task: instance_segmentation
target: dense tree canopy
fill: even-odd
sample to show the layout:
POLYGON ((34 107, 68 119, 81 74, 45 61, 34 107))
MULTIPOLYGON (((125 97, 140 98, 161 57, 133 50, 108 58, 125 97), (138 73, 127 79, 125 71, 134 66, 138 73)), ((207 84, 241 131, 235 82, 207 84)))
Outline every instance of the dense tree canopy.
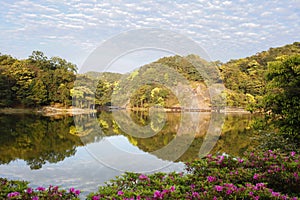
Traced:
MULTIPOLYGON (((263 97, 268 93, 267 83, 268 63, 276 60, 276 58, 285 55, 300 55, 300 42, 295 43, 261 52, 249 57, 230 61, 223 64, 220 62, 208 62, 196 55, 190 55, 183 57, 177 55, 168 57, 161 58, 154 62, 143 66, 134 72, 122 75, 122 74, 106 72, 102 73, 95 72, 91 72, 81 75, 76 75, 77 69, 75 65, 61 58, 57 57, 48 58, 43 52, 35 51, 26 60, 19 60, 7 55, 0 54, 0 107, 38 107, 46 105, 57 104, 68 107, 72 104, 72 96, 76 106, 84 108, 91 108, 93 105, 108 106, 112 104, 112 95, 117 96, 118 101, 123 102, 122 106, 141 107, 149 107, 155 105, 161 105, 167 107, 172 106, 176 106, 178 103, 176 91, 172 91, 165 85, 172 86, 179 86, 181 82, 177 77, 176 73, 188 81, 188 85, 193 87, 196 92, 198 84, 210 84, 206 81, 209 79, 215 83, 219 83, 223 82, 226 88, 226 92, 227 106, 234 107, 241 107, 253 111, 263 101, 263 97), (213 67, 218 67, 222 80, 220 80, 219 75, 213 67)), ((185 89, 181 87, 177 89, 182 91, 185 89)))
POLYGON ((75 75, 77 68, 75 65, 61 58, 57 57, 47 58, 41 51, 34 51, 28 59, 22 60, 15 59, 7 55, 0 55, 0 92, 1 90, 0 99, 0 107, 13 107, 17 106, 22 107, 36 107, 58 103, 64 106, 68 106, 71 105, 71 101, 70 90, 73 86, 75 75))
POLYGON ((263 100, 262 107, 271 119, 272 123, 273 123, 279 128, 281 132, 290 136, 294 139, 300 140, 300 85, 300 55, 284 56, 277 58, 277 61, 269 62, 268 67, 267 79, 268 81, 267 87, 268 91, 263 100))
POLYGON ((267 82, 266 75, 268 68, 268 62, 275 61, 277 57, 284 55, 295 55, 300 54, 300 42, 295 42, 295 43, 276 48, 271 48, 267 51, 260 52, 252 56, 235 60, 231 60, 224 64, 220 65, 219 69, 220 69, 223 81, 227 90, 227 105, 235 107, 246 107, 250 110, 254 110, 253 105, 258 104, 267 91, 266 84, 267 82))
POLYGON ((212 72, 217 70, 212 68, 216 64, 205 61, 196 55, 189 55, 185 57, 175 55, 177 56, 164 57, 154 62, 147 64, 132 72, 124 75, 108 73, 104 73, 100 76, 98 76, 94 73, 93 77, 97 77, 101 80, 99 80, 95 96, 96 96, 96 102, 101 105, 111 105, 112 96, 118 97, 115 100, 116 105, 123 106, 128 106, 137 108, 148 108, 152 106, 159 105, 165 107, 178 106, 178 96, 184 96, 184 92, 189 86, 195 90, 199 84, 204 84, 205 79, 218 80, 218 75, 212 72), (211 71, 206 69, 214 69, 211 71))

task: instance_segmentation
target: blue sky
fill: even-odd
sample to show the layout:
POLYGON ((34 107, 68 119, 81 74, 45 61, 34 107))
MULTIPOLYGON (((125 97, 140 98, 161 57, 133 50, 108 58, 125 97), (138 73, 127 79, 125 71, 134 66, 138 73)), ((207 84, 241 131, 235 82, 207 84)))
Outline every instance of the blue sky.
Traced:
POLYGON ((18 58, 27 58, 33 50, 41 50, 48 56, 59 56, 80 66, 91 52, 104 41, 122 32, 138 28, 159 28, 174 31, 191 38, 207 51, 212 60, 220 60, 224 62, 233 59, 249 56, 272 47, 280 46, 300 40, 300 0, 284 0, 227 0, 223 1, 215 0, 203 0, 152 1, 120 0, 108 1, 86 0, 21 0, 17 1, 11 0, 0 0, 0 53, 5 54, 10 54, 18 58))

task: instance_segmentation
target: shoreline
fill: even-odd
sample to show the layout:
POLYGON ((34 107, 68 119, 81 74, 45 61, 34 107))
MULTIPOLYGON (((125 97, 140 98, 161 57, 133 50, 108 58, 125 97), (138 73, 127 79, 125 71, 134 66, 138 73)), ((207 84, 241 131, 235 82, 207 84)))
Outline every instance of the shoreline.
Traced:
MULTIPOLYGON (((60 108, 49 106, 44 106, 46 107, 36 108, 0 108, 0 114, 41 114, 44 116, 65 115, 76 115, 87 114, 96 113, 100 111, 106 111, 123 110, 132 111, 149 111, 149 109, 147 108, 140 108, 118 109, 109 109, 111 108, 101 110, 91 109, 83 109, 74 107, 66 108, 60 108)), ((177 109, 163 108, 157 108, 159 109, 166 112, 191 112, 212 113, 217 113, 216 111, 207 109, 196 109, 192 110, 186 109, 181 109, 175 108, 177 109)), ((232 113, 243 114, 252 114, 249 112, 242 108, 224 108, 226 109, 222 109, 219 113, 232 114, 232 113)), ((254 114, 256 113, 251 113, 254 114)))
POLYGON ((48 106, 44 106, 46 107, 38 108, 1 108, 0 110, 0 114, 40 114, 44 116, 64 115, 77 115, 86 114, 95 113, 98 111, 96 110, 89 109, 71 108, 59 108, 48 106))

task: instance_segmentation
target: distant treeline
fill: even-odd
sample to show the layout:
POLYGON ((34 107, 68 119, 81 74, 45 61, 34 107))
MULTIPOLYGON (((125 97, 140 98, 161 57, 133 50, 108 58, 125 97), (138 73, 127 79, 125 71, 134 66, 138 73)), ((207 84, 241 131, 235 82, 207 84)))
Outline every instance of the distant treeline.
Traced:
POLYGON ((161 84, 175 85, 180 82, 171 71, 166 71, 162 68, 156 66, 167 66, 183 76, 192 86, 196 88, 198 83, 203 83, 209 78, 216 83, 223 82, 226 88, 226 98, 227 106, 247 108, 249 110, 254 110, 255 105, 259 104, 263 97, 267 92, 267 79, 268 63, 275 61, 281 56, 300 55, 300 42, 295 43, 261 52, 249 57, 230 61, 226 63, 217 62, 208 62, 195 55, 191 55, 184 57, 178 56, 164 57, 152 63, 143 66, 137 70, 129 74, 124 75, 106 72, 102 73, 96 72, 89 72, 85 74, 77 74, 77 66, 61 58, 57 57, 48 58, 41 51, 34 51, 28 59, 19 60, 9 55, 4 55, 0 54, 0 107, 37 107, 56 104, 67 107, 72 105, 72 97, 77 107, 89 108, 95 105, 102 106, 107 106, 111 105, 111 95, 118 95, 118 100, 123 102, 124 105, 132 107, 149 107, 157 104, 165 107, 178 106, 178 101, 175 94, 161 84), (153 81, 141 86, 145 76, 149 80, 153 79, 153 81), (215 67, 220 74, 216 74, 210 67, 215 67), (140 83, 139 89, 134 87, 140 83), (126 97, 125 92, 131 95, 126 97), (129 97, 131 101, 126 101, 129 97))

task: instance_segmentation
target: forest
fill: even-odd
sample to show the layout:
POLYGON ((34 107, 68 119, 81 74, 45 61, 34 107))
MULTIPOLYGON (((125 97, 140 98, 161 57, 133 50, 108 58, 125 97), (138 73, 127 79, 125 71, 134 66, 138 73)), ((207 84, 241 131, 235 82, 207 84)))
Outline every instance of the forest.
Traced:
MULTIPOLYGON (((116 73, 104 72, 88 72, 84 74, 77 74, 77 66, 59 57, 53 57, 49 58, 39 51, 34 51, 27 59, 19 60, 10 55, 4 55, 0 54, 0 108, 9 107, 38 107, 56 104, 66 107, 72 106, 72 97, 79 102, 79 107, 87 107, 94 102, 100 106, 111 105, 111 97, 113 93, 119 92, 121 87, 126 87, 126 91, 135 89, 129 103, 131 107, 147 107, 158 104, 166 107, 175 106, 179 103, 170 90, 157 81, 157 77, 169 86, 179 84, 178 76, 173 74, 172 70, 163 71, 162 66, 166 66, 176 71, 189 81, 195 88, 197 84, 203 83, 207 84, 207 76, 212 78, 216 82, 223 82, 226 88, 226 98, 227 106, 245 108, 251 111, 262 101, 263 97, 268 92, 267 83, 268 63, 276 62, 284 56, 300 55, 300 42, 295 43, 276 48, 270 48, 269 50, 258 53, 252 56, 235 60, 231 60, 226 63, 221 63, 220 61, 208 62, 195 55, 190 55, 185 57, 175 56, 161 58, 154 62, 141 67, 133 72, 124 75, 116 73), (211 66, 217 68, 220 74, 215 74, 213 71, 207 71, 211 66), (147 84, 142 85, 138 83, 143 81, 145 77, 149 80, 147 84), (133 86, 132 82, 136 85, 141 85, 138 89, 133 86), (155 65, 160 65, 158 70, 155 65), (219 75, 222 80, 217 80, 219 75), (160 69, 160 73, 156 72, 160 69)), ((285 73, 291 73, 289 70, 285 73)))
POLYGON ((33 51, 32 55, 27 59, 23 60, 19 60, 9 55, 0 55, 0 107, 39 107, 56 103, 60 103, 64 106, 70 106, 72 101, 71 100, 70 91, 73 87, 76 76, 77 69, 76 65, 66 61, 67 60, 57 57, 47 58, 41 51, 33 51))

